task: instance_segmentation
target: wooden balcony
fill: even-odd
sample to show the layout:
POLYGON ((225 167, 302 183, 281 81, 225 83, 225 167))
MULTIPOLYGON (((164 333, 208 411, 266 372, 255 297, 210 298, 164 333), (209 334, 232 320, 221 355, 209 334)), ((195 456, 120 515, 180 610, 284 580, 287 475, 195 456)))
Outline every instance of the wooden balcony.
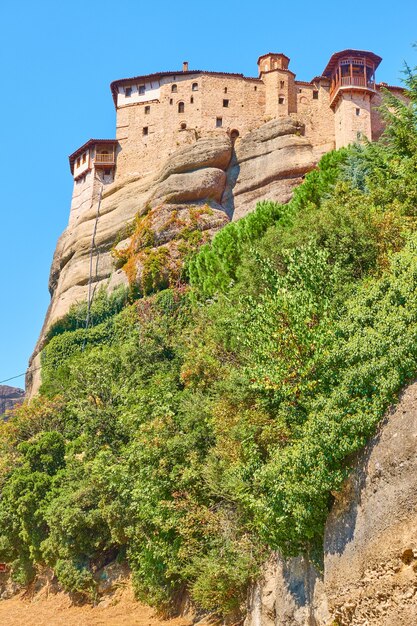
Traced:
POLYGON ((113 166, 115 163, 115 157, 114 152, 96 152, 94 159, 94 164, 97 166, 113 166))
POLYGON ((368 80, 363 76, 343 76, 338 78, 331 84, 330 93, 330 103, 332 103, 340 88, 361 88, 370 90, 375 91, 375 80, 368 80))

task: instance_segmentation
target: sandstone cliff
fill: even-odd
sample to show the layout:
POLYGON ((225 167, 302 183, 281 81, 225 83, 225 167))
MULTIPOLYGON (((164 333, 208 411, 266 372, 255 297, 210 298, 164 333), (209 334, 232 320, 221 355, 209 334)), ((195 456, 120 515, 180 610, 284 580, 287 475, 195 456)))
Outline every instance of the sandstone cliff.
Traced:
POLYGON ((275 554, 266 565, 262 581, 253 589, 246 626, 410 626, 417 623, 417 495, 416 484, 417 462, 417 382, 405 390, 397 406, 387 415, 378 432, 357 460, 350 478, 336 499, 327 521, 324 540, 324 573, 319 573, 307 558, 301 557, 285 561, 275 554))
POLYGON ((25 392, 21 389, 8 386, 0 385, 0 417, 8 410, 12 409, 15 404, 22 402, 24 398, 25 392))
MULTIPOLYGON (((153 245, 156 250, 165 249, 174 263, 177 256, 179 233, 182 229, 198 229, 208 237, 231 220, 237 219, 254 209, 257 201, 264 199, 286 202, 290 199, 293 188, 300 183, 304 174, 313 168, 321 156, 303 136, 303 128, 290 117, 266 123, 233 142, 226 133, 213 133, 202 137, 190 146, 180 148, 163 163, 155 175, 131 178, 107 187, 103 194, 98 217, 97 212, 97 197, 72 226, 67 228, 58 241, 51 268, 49 287, 52 299, 37 346, 32 357, 26 382, 29 395, 36 392, 40 385, 39 356, 47 330, 52 323, 64 315, 74 303, 86 300, 90 273, 92 234, 96 225, 92 282, 94 289, 104 284, 110 290, 121 284, 127 284, 126 272, 116 268, 112 248, 119 239, 118 251, 128 248, 131 242, 123 233, 136 217, 147 215, 147 228, 153 238, 153 245)), ((140 276, 141 267, 135 269, 140 276)))

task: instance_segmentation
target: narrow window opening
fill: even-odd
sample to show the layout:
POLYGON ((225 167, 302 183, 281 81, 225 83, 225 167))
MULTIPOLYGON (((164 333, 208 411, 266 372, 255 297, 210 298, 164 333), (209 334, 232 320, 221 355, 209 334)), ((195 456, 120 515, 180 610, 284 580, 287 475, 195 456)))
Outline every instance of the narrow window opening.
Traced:
POLYGON ((125 90, 125 97, 131 97, 132 92, 132 88, 130 87, 126 87, 125 90))
POLYGON ((194 99, 192 95, 190 98, 190 103, 193 104, 194 103, 194 99))
POLYGON ((356 108, 356 116, 359 116, 360 114, 360 108, 356 108))
POLYGON ((178 105, 178 112, 180 113, 184 113, 185 107, 184 102, 179 102, 178 105))
POLYGON ((80 167, 81 162, 80 159, 81 158, 78 158, 76 164, 77 168, 80 167))
POLYGON ((138 90, 139 95, 144 95, 145 93, 145 85, 139 85, 138 90))
POLYGON ((257 91, 257 86, 254 86, 254 91, 257 91))
POLYGON ((227 99, 223 99, 223 107, 228 108, 229 106, 229 100, 227 99))
POLYGON ((317 100, 319 96, 319 94, 318 90, 313 90, 313 99, 316 99, 317 100))
POLYGON ((150 106, 146 105, 148 106, 145 106, 145 110, 144 111, 146 115, 150 114, 150 108, 151 110, 150 106))
POLYGON ((226 87, 224 87, 224 93, 226 94, 228 92, 228 88, 226 87))
POLYGON ((198 82, 197 84, 196 82, 192 84, 192 91, 197 91, 198 89, 198 82))
POLYGON ((174 84, 171 87, 171 92, 173 93, 177 93, 177 86, 178 85, 174 84))
POLYGON ((221 117, 217 117, 216 120, 216 127, 222 127, 222 119, 221 117))
POLYGON ((281 79, 280 83, 280 87, 282 90, 285 86, 285 81, 282 81, 281 79))
POLYGON ((84 153, 82 157, 82 162, 83 164, 86 163, 86 153, 84 153))
POLYGON ((169 100, 169 104, 172 105, 173 103, 173 99, 172 98, 169 100))
POLYGON ((143 136, 147 136, 148 134, 148 127, 146 126, 147 127, 143 127, 142 132, 143 136))

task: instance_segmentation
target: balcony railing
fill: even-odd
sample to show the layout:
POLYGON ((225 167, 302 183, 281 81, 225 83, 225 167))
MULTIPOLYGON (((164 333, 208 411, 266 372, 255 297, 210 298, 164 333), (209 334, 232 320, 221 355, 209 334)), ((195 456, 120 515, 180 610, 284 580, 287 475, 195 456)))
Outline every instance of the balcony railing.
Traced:
POLYGON ((375 80, 366 80, 364 76, 343 76, 340 78, 331 85, 330 94, 330 100, 332 101, 337 92, 340 87, 358 87, 368 89, 375 91, 375 80))
POLYGON ((114 154, 112 153, 107 153, 109 154, 103 153, 96 153, 95 158, 94 160, 96 164, 114 164, 114 154))

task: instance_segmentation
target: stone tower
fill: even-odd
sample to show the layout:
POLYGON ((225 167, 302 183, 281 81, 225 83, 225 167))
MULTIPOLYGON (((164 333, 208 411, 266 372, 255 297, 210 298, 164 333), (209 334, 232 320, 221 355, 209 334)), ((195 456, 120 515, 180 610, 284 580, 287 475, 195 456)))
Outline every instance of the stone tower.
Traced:
POLYGON ((265 86, 265 116, 273 118, 281 117, 297 111, 297 96, 295 84, 295 74, 288 69, 290 58, 281 53, 268 53, 259 57, 258 62, 259 77, 263 82, 265 86))
POLYGON ((370 141, 372 137, 372 104, 377 92, 375 78, 375 72, 382 59, 374 53, 360 50, 344 50, 332 55, 323 73, 330 81, 330 107, 334 111, 335 133, 335 145, 336 149, 367 137, 370 141))
POLYGON ((94 201, 102 184, 104 185, 111 184, 114 180, 117 140, 91 139, 69 156, 70 169, 74 179, 74 185, 70 212, 69 227, 74 226, 77 222, 81 213, 88 209, 94 201))

